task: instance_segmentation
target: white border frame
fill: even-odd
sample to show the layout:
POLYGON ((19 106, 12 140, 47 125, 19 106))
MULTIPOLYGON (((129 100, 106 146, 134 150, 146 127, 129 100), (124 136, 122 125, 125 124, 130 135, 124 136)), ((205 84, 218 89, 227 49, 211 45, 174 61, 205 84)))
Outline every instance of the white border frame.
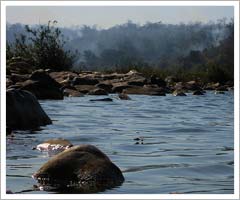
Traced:
POLYGON ((8 1, 1 1, 1 198, 8 199, 238 199, 239 197, 239 1, 80 1, 8 1), (234 67, 234 139, 234 194, 6 194, 6 133, 6 80, 6 40, 6 6, 234 6, 234 67))

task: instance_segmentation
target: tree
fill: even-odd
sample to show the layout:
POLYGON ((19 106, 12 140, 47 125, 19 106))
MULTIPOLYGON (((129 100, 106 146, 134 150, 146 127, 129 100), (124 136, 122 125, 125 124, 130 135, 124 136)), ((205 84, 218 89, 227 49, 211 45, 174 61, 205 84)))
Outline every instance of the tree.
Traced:
POLYGON ((71 68, 77 56, 77 52, 73 53, 68 50, 64 50, 65 43, 64 38, 59 29, 55 27, 57 21, 49 21, 47 25, 42 25, 37 28, 30 28, 27 24, 25 27, 28 37, 26 35, 20 34, 20 36, 15 38, 15 44, 14 42, 12 53, 13 51, 14 56, 20 56, 31 61, 31 62, 37 69, 42 68, 44 69, 49 68, 58 71, 71 68))

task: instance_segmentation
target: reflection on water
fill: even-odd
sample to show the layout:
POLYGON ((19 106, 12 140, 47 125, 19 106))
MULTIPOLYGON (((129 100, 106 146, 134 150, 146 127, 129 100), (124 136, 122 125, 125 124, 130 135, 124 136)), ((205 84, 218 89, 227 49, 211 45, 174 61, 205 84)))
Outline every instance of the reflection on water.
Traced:
POLYGON ((62 101, 39 101, 47 113, 54 120, 53 124, 43 128, 42 130, 30 132, 17 132, 13 138, 7 138, 7 188, 14 192, 31 193, 48 193, 34 189, 35 182, 31 177, 38 168, 50 158, 45 154, 31 149, 44 140, 61 137, 69 140, 74 144, 91 144, 96 146, 106 153, 116 165, 120 167, 126 179, 122 186, 100 192, 102 193, 157 193, 161 194, 168 193, 233 193, 233 170, 234 166, 233 159, 234 155, 233 148, 234 141, 233 132, 233 123, 234 119, 233 108, 233 94, 230 92, 223 95, 214 95, 212 91, 203 96, 194 96, 190 94, 186 97, 156 96, 131 95, 132 101, 122 101, 114 98, 113 102, 89 102, 90 99, 99 98, 93 96, 66 98, 62 101))

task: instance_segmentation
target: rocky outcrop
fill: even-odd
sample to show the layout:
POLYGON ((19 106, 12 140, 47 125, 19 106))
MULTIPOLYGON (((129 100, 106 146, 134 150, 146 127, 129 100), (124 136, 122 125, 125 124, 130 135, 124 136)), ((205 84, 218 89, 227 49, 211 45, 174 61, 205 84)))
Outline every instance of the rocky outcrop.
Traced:
POLYGON ((14 89, 9 89, 6 93, 6 107, 7 127, 13 130, 24 130, 35 129, 41 126, 47 125, 52 123, 50 119, 44 111, 38 102, 38 101, 34 95, 27 91, 25 91, 14 89))
POLYGON ((124 178, 119 168, 114 164, 110 160, 106 155, 94 146, 90 145, 80 145, 78 146, 72 147, 60 153, 53 157, 38 170, 33 176, 38 182, 40 187, 46 190, 51 188, 54 189, 78 189, 78 193, 88 193, 100 191, 116 186, 121 185, 124 180, 124 178))
MULTIPOLYGON (((182 91, 184 93, 191 92, 195 95, 199 95, 200 93, 204 93, 204 89, 209 90, 224 91, 233 90, 234 86, 232 80, 225 83, 209 83, 205 85, 203 83, 199 78, 188 82, 181 81, 173 76, 169 76, 163 79, 154 74, 149 77, 145 76, 135 70, 132 70, 127 73, 105 73, 89 71, 84 71, 78 72, 72 71, 53 72, 50 70, 38 70, 30 74, 25 74, 25 75, 13 73, 7 76, 7 88, 18 88, 30 91, 39 99, 63 99, 63 95, 66 96, 79 97, 83 94, 96 95, 106 95, 112 93, 121 93, 124 89, 129 94, 153 95, 162 96, 173 93, 173 91, 182 91)), ((185 95, 180 93, 175 92, 174 95, 178 96, 185 95)))
POLYGON ((137 74, 132 74, 132 75, 124 77, 124 81, 125 81, 127 85, 134 86, 143 86, 147 81, 147 79, 143 76, 141 76, 137 74))
POLYGON ((113 84, 112 92, 115 93, 120 93, 125 89, 130 88, 133 86, 129 86, 127 83, 123 82, 119 82, 121 83, 113 84))
POLYGON ((164 90, 161 88, 158 87, 154 88, 156 87, 144 86, 145 87, 137 86, 133 86, 129 87, 123 90, 127 93, 125 94, 132 94, 147 95, 164 96, 166 95, 164 90))
POLYGON ((88 95, 108 95, 108 94, 104 89, 96 88, 96 89, 89 91, 88 95))
POLYGON ((74 77, 72 81, 72 84, 75 85, 95 85, 99 83, 99 81, 97 79, 85 77, 74 77))
POLYGON ((83 97, 84 96, 83 93, 81 93, 78 91, 74 89, 65 88, 63 91, 63 95, 69 97, 83 97))
POLYGON ((66 82, 64 83, 68 82, 70 86, 71 82, 74 78, 74 77, 78 77, 78 74, 73 72, 65 71, 61 71, 63 72, 52 72, 48 74, 52 77, 50 78, 52 78, 60 84, 62 85, 66 85, 63 83, 66 82))
POLYGON ((216 90, 220 85, 220 83, 208 83, 205 87, 204 85, 204 90, 216 90))
POLYGON ((74 86, 77 90, 78 91, 81 93, 86 94, 90 92, 90 91, 95 89, 97 88, 93 85, 76 85, 74 86))
POLYGON ((32 93, 38 98, 36 99, 63 99, 63 94, 61 90, 60 91, 61 85, 49 76, 48 73, 43 70, 37 70, 32 73, 28 80, 22 83, 22 85, 21 89, 24 90, 30 91, 32 93))
POLYGON ((199 83, 195 81, 188 81, 190 82, 186 82, 184 85, 186 90, 195 91, 201 91, 202 89, 199 83))
POLYGON ((103 89, 107 92, 110 93, 112 92, 112 87, 114 86, 110 83, 101 83, 94 85, 98 88, 103 89))

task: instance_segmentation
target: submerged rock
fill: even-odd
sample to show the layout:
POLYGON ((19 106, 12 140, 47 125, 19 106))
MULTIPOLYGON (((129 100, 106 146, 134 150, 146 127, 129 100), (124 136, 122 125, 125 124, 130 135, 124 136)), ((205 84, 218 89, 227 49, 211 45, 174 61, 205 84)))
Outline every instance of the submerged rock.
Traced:
POLYGON ((193 95, 204 95, 204 93, 202 91, 198 90, 196 91, 195 92, 194 90, 193 95))
POLYGON ((217 90, 213 93, 216 94, 225 94, 225 92, 223 91, 219 91, 217 90))
POLYGON ((89 100, 94 102, 95 101, 109 101, 107 102, 112 101, 114 101, 110 98, 102 98, 100 99, 93 99, 89 100))
POLYGON ((120 185, 121 185, 124 180, 122 173, 118 167, 110 161, 110 159, 102 152, 94 146, 90 145, 80 145, 78 146, 72 147, 55 156, 42 166, 33 176, 39 183, 39 187, 40 187, 44 190, 49 190, 53 189, 57 190, 74 189, 78 189, 78 193, 88 193, 100 191, 120 185))
POLYGON ((118 94, 119 99, 124 100, 131 100, 131 99, 127 94, 126 90, 123 90, 122 93, 118 94))
POLYGON ((9 89, 6 93, 6 115, 7 127, 12 130, 24 130, 35 129, 41 126, 47 125, 52 123, 50 119, 44 111, 35 96, 29 92, 16 89, 9 89))
POLYGON ((175 90, 172 94, 174 95, 172 96, 188 96, 182 91, 175 90))

